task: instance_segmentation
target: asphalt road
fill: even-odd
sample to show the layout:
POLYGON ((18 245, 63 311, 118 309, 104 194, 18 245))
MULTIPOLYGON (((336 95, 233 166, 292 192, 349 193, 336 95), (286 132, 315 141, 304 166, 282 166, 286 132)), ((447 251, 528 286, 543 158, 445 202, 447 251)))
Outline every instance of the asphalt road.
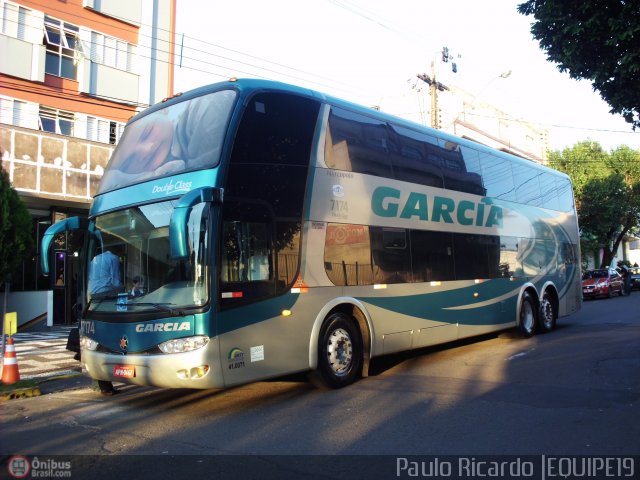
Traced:
POLYGON ((127 386, 115 397, 103 397, 86 388, 45 395, 37 398, 14 400, 0 404, 1 455, 99 455, 74 460, 79 466, 113 478, 120 466, 153 468, 155 478, 178 478, 170 466, 182 466, 180 471, 195 472, 204 467, 217 478, 271 478, 268 473, 290 468, 291 478, 318 474, 317 478, 362 478, 365 471, 371 479, 396 473, 396 457, 435 455, 640 455, 640 291, 628 297, 587 301, 579 313, 559 320, 556 331, 524 340, 512 332, 375 360, 372 376, 342 390, 318 390, 302 376, 256 383, 224 391, 168 390, 127 386), (270 455, 342 455, 346 457, 274 457, 270 455), (351 455, 377 455, 365 461, 351 455), (151 455, 155 457, 123 457, 119 455, 151 455), (222 457, 228 455, 248 455, 252 457, 222 457), (251 477, 257 468, 261 476, 251 477))

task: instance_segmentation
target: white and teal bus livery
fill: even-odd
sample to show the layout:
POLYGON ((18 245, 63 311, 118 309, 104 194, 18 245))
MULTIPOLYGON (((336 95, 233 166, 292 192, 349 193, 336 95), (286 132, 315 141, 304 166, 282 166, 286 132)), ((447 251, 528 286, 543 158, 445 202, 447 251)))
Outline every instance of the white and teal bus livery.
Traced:
POLYGON ((87 218, 70 218, 51 226, 43 240, 42 267, 48 271, 50 245, 57 234, 72 230, 84 231, 83 308, 80 314, 81 360, 92 379, 163 387, 220 388, 297 372, 317 370, 328 385, 340 388, 367 374, 371 358, 516 327, 525 337, 554 329, 557 318, 576 312, 581 306, 578 229, 570 179, 565 175, 530 161, 309 90, 269 81, 233 79, 176 96, 137 115, 128 124, 106 170, 87 218), (108 251, 115 255, 118 280, 112 290, 95 289, 94 256, 108 251))

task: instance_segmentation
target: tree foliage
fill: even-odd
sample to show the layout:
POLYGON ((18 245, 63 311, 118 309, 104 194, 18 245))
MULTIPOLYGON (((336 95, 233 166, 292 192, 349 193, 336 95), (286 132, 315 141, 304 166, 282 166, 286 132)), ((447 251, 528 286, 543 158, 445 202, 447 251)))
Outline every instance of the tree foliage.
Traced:
POLYGON ((0 282, 8 282, 11 275, 22 262, 26 256, 32 253, 33 246, 32 227, 31 217, 26 207, 19 197, 16 191, 11 187, 8 175, 4 170, 0 169, 0 282))
POLYGON ((620 114, 636 128, 640 125, 640 91, 637 87, 640 82, 640 3, 636 1, 610 0, 529 0, 517 6, 520 14, 534 16, 531 32, 547 55, 548 60, 557 64, 560 71, 569 73, 571 78, 590 80, 594 88, 611 107, 610 113, 620 114))
POLYGON ((626 235, 637 233, 640 220, 640 151, 635 151, 624 145, 610 152, 605 152, 597 142, 583 141, 561 151, 551 152, 549 158, 550 166, 566 173, 572 178, 581 231, 581 246, 584 254, 602 248, 604 252, 601 265, 610 265, 617 249, 626 235))

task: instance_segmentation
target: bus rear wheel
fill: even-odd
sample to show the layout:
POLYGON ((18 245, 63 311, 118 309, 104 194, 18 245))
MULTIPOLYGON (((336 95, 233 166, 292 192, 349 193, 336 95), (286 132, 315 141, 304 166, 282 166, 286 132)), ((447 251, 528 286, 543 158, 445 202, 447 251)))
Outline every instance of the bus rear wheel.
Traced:
POLYGON ((537 308, 536 310, 534 300, 528 292, 524 292, 521 299, 519 311, 518 326, 520 333, 523 337, 528 338, 534 335, 538 321, 537 308))
POLYGON ((545 292, 542 299, 541 304, 539 318, 539 323, 538 325, 541 331, 545 333, 550 332, 555 328, 558 314, 552 296, 547 292, 545 292))
POLYGON ((361 335, 358 327, 351 317, 341 312, 336 312, 329 316, 323 325, 319 339, 318 358, 318 366, 323 380, 330 388, 342 388, 352 383, 360 376, 363 356, 361 335))

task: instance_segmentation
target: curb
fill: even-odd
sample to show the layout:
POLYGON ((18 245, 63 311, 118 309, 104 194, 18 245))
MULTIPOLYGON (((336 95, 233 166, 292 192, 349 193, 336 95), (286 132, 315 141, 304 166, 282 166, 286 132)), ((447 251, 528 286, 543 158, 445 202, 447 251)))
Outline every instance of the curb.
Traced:
POLYGON ((0 394, 0 401, 13 400, 11 399, 27 398, 39 396, 42 394, 38 386, 31 388, 19 388, 12 391, 6 393, 0 394))
POLYGON ((82 372, 74 372, 64 371, 59 373, 53 372, 49 376, 37 377, 26 379, 35 382, 35 386, 23 387, 16 386, 16 388, 0 393, 0 401, 24 398, 30 398, 42 395, 42 390, 61 391, 78 387, 74 385, 68 388, 70 386, 59 385, 59 389, 54 386, 58 381, 61 385, 66 380, 76 379, 83 376, 82 372))

